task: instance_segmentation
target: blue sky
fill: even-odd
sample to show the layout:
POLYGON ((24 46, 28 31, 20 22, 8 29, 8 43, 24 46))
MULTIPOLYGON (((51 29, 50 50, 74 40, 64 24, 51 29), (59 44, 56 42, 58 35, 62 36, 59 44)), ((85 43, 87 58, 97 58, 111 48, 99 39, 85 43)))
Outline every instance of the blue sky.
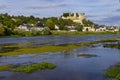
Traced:
POLYGON ((116 25, 120 25, 120 4, 119 0, 0 0, 0 13, 6 13, 6 12, 10 14, 11 15, 23 15, 28 16, 33 15, 39 17, 49 17, 53 16, 57 17, 61 15, 62 13, 67 12, 72 12, 85 13, 88 19, 89 19, 97 23, 103 24, 116 25))

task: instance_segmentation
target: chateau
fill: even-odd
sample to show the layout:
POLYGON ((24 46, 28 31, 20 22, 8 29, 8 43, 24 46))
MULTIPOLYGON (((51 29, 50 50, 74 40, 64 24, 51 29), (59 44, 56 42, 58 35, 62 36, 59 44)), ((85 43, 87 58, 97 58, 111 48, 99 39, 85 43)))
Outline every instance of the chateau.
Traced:
POLYGON ((79 13, 81 14, 75 13, 69 13, 69 14, 65 16, 64 15, 60 18, 65 19, 71 19, 73 22, 80 23, 83 25, 83 20, 87 18, 86 17, 84 13, 79 13))

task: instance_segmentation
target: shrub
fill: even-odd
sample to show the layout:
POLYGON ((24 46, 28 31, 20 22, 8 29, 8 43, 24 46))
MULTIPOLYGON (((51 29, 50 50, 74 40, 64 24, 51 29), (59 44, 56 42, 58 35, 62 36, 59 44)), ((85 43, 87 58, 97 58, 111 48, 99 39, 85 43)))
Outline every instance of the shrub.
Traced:
POLYGON ((5 32, 4 34, 5 30, 1 25, 0 27, 0 36, 6 35, 5 34, 5 32))

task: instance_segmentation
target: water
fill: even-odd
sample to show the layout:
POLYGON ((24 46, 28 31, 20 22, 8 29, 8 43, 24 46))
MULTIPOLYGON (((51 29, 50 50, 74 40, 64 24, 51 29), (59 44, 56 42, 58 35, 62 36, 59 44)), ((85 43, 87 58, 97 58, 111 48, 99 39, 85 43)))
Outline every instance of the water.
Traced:
POLYGON ((90 41, 94 41, 98 39, 103 38, 116 37, 120 35, 113 34, 111 35, 99 35, 93 36, 95 35, 83 36, 44 36, 30 37, 26 37, 12 38, 0 38, 0 42, 1 46, 3 43, 4 45, 9 44, 14 44, 29 43, 35 43, 41 45, 56 45, 63 44, 76 43, 90 41))
MULTIPOLYGON (((8 71, 4 72, 0 72, 1 77, 2 76, 4 76, 6 77, 0 80, 4 80, 41 80, 105 80, 105 78, 103 75, 106 69, 107 69, 111 66, 118 62, 120 62, 120 50, 116 49, 108 48, 104 48, 102 43, 98 44, 96 44, 93 48, 92 46, 80 48, 64 52, 54 52, 56 53, 47 52, 42 54, 20 55, 21 56, 1 57, 0 60, 0 65, 11 64, 19 64, 24 65, 33 63, 37 63, 45 61, 55 63, 57 66, 57 68, 53 70, 36 71, 30 74, 23 73, 19 73, 9 72, 8 71), (95 57, 88 57, 80 56, 78 55, 82 53, 89 54, 93 54, 98 56, 95 57)), ((77 42, 82 41, 82 39, 86 39, 83 41, 91 41, 98 38, 109 37, 113 36, 111 35, 102 35, 98 36, 75 36, 73 40, 73 36, 66 36, 69 37, 70 42, 76 42, 77 39, 77 42)), ((64 38, 68 39, 65 37, 55 36, 53 39, 53 35, 52 37, 42 37, 43 39, 48 38, 49 40, 53 40, 55 39, 64 41, 63 37, 64 38)), ((38 38, 35 40, 37 41, 37 39, 41 38, 41 37, 26 37, 28 41, 31 41, 32 41, 31 38, 38 38)), ((17 39, 21 41, 21 38, 17 39)), ((7 39, 9 38, 5 38, 3 39, 7 39)), ((17 38, 12 38, 15 39, 17 38)), ((38 41, 39 42, 39 39, 38 41)))

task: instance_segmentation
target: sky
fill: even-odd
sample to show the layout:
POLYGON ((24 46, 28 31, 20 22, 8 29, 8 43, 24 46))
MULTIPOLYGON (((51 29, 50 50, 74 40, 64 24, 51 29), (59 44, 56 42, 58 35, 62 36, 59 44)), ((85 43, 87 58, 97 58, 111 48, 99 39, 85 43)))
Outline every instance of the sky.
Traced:
POLYGON ((70 12, 85 13, 87 18, 88 19, 94 22, 99 24, 110 25, 120 25, 120 0, 0 0, 0 13, 7 13, 11 15, 23 15, 28 16, 33 15, 33 16, 42 18, 45 17, 58 17, 62 15, 62 14, 66 12, 70 12))

